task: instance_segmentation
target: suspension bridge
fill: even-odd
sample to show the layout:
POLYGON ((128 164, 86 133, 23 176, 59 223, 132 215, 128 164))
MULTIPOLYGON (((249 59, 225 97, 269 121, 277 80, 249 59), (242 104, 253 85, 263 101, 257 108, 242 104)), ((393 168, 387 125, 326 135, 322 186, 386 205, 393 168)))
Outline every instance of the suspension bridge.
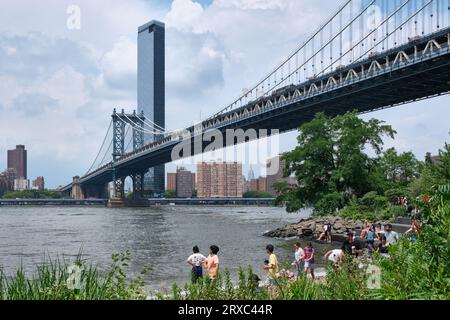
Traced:
MULTIPOLYGON (((172 150, 183 141, 194 144, 195 139, 204 137, 212 131, 218 131, 224 135, 231 129, 256 129, 256 139, 296 129, 302 124, 312 119, 316 113, 323 112, 332 116, 355 110, 364 113, 392 107, 450 93, 450 29, 449 24, 450 0, 350 0, 344 2, 307 40, 300 45, 259 82, 224 108, 197 124, 180 130, 162 128, 140 114, 114 110, 109 128, 95 160, 87 172, 82 176, 74 178, 73 182, 62 188, 62 192, 71 193, 74 198, 103 198, 124 199, 124 180, 130 176, 133 181, 133 195, 137 200, 143 197, 143 177, 148 168, 173 161, 172 150), (145 143, 144 134, 151 134, 155 137, 151 143, 145 143), (109 183, 114 183, 114 191, 109 193, 109 183)), ((180 158, 189 157, 204 152, 209 142, 202 142, 201 148, 192 148, 193 154, 182 154, 180 158)), ((235 144, 246 142, 237 140, 235 144)))

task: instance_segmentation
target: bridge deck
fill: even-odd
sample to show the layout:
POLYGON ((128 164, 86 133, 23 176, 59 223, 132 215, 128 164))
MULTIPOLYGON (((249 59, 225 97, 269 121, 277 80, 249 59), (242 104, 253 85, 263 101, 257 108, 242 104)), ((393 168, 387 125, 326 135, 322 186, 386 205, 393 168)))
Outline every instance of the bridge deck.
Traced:
MULTIPOLYGON (((185 129, 195 137, 211 129, 217 129, 224 133, 229 129, 276 129, 282 132, 296 129, 302 124, 311 120, 317 112, 323 112, 332 116, 355 110, 362 113, 390 107, 448 93, 450 89, 450 27, 385 52, 373 55, 369 58, 298 85, 291 85, 240 108, 227 112, 205 122, 198 128, 190 127, 185 129)), ((171 154, 173 147, 182 140, 182 136, 168 136, 161 141, 147 145, 140 149, 125 155, 117 161, 109 164, 81 178, 80 182, 85 185, 90 184, 103 184, 112 180, 111 170, 116 170, 116 175, 125 176, 130 174, 134 171, 147 168, 172 161, 171 154)), ((71 188, 70 183, 63 191, 71 188)))

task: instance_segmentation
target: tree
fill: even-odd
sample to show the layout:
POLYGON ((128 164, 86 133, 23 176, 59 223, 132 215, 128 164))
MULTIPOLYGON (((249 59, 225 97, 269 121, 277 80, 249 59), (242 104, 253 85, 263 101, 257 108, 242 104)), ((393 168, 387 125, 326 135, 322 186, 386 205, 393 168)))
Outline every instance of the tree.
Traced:
POLYGON ((437 174, 442 180, 442 184, 450 182, 450 144, 446 143, 445 142, 444 148, 440 150, 439 151, 439 156, 436 164, 436 168, 437 174))
MULTIPOLYGON (((365 121, 359 118, 356 112, 350 112, 331 119, 323 113, 318 113, 312 121, 301 126, 299 130, 298 145, 293 151, 285 153, 282 158, 286 161, 285 176, 294 174, 299 182, 298 187, 277 189, 279 193, 277 201, 287 203, 287 211, 295 211, 305 207, 313 207, 326 196, 330 194, 341 194, 343 199, 349 199, 355 196, 359 198, 371 190, 370 175, 372 169, 373 161, 365 152, 369 147, 378 155, 382 154, 383 141, 382 137, 386 135, 393 138, 396 132, 382 121, 375 119, 365 121)), ((341 201, 332 201, 337 204, 341 201)))
POLYGON ((420 162, 417 160, 412 152, 406 152, 398 155, 397 151, 393 148, 389 148, 391 149, 386 150, 378 163, 378 170, 383 174, 385 179, 391 183, 391 188, 401 187, 405 187, 411 182, 419 176, 420 172, 420 162))
POLYGON ((169 198, 174 198, 178 197, 176 195, 176 191, 172 190, 167 190, 166 192, 165 190, 163 197, 166 198, 171 199, 169 198))
POLYGON ((417 196, 430 193, 434 186, 448 184, 450 183, 450 145, 446 142, 443 149, 439 150, 439 156, 434 162, 430 154, 428 152, 425 159, 425 162, 422 166, 420 172, 420 177, 412 183, 409 187, 412 195, 417 196))
POLYGON ((270 193, 266 192, 256 191, 248 191, 243 194, 243 198, 273 198, 273 197, 270 193))

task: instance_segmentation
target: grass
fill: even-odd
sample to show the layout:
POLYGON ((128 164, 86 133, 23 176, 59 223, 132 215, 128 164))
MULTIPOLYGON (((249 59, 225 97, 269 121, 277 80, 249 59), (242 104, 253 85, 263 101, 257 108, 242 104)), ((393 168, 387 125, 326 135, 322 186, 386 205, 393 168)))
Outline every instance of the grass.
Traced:
POLYGON ((128 265, 129 257, 129 252, 125 251, 121 253, 112 255, 112 264, 107 272, 100 272, 97 267, 82 260, 80 253, 73 262, 64 259, 55 259, 47 258, 37 266, 33 274, 28 276, 22 266, 13 275, 7 276, 0 268, 0 300, 115 300, 146 299, 146 294, 143 288, 144 284, 141 277, 149 270, 145 268, 138 277, 131 279, 125 274, 125 269, 128 265), (77 267, 79 271, 79 277, 71 271, 76 270, 77 267))
MULTIPOLYGON (((416 241, 411 241, 405 237, 389 248, 389 259, 375 254, 370 263, 380 271, 379 286, 372 288, 368 287, 369 274, 352 259, 346 259, 339 269, 328 268, 326 278, 314 282, 304 276, 293 282, 284 276, 277 277, 275 287, 270 292, 264 288, 260 288, 254 280, 254 272, 250 269, 240 269, 237 283, 232 283, 230 273, 226 270, 213 281, 205 279, 196 284, 186 284, 183 288, 174 283, 171 292, 160 292, 155 295, 156 300, 265 300, 269 299, 292 300, 365 300, 369 299, 390 300, 422 299, 443 300, 450 300, 450 185, 438 187, 431 199, 418 202, 416 207, 420 208, 424 226, 416 241)), ((112 255, 112 264, 106 272, 101 272, 94 266, 81 259, 81 254, 72 262, 59 259, 53 260, 49 258, 37 266, 35 272, 29 277, 21 266, 12 276, 6 276, 0 268, 0 300, 114 300, 147 299, 142 276, 150 269, 146 268, 137 277, 131 278, 126 274, 129 258, 129 250, 124 252, 112 255), (74 271, 77 267, 80 272, 74 283, 74 271)))

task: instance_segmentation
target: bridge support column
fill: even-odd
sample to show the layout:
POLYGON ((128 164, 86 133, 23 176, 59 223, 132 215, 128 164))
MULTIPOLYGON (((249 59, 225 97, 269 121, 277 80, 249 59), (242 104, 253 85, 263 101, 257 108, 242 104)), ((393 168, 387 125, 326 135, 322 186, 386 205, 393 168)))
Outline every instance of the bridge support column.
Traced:
POLYGON ((148 201, 144 196, 144 177, 145 173, 143 172, 137 172, 133 174, 132 173, 131 177, 133 181, 133 199, 127 201, 127 206, 134 207, 145 207, 149 206, 149 202, 148 201))
POLYGON ((133 185, 133 198, 136 199, 134 200, 143 198, 144 177, 144 173, 140 172, 139 172, 132 175, 133 185))
POLYGON ((84 199, 84 193, 81 187, 80 181, 80 177, 78 176, 74 176, 76 177, 73 177, 72 189, 71 194, 71 198, 76 199, 84 199))
POLYGON ((125 178, 121 177, 117 177, 115 169, 113 171, 113 182, 114 188, 112 198, 109 199, 108 203, 108 207, 124 207, 125 205, 125 191, 124 193, 125 178))

